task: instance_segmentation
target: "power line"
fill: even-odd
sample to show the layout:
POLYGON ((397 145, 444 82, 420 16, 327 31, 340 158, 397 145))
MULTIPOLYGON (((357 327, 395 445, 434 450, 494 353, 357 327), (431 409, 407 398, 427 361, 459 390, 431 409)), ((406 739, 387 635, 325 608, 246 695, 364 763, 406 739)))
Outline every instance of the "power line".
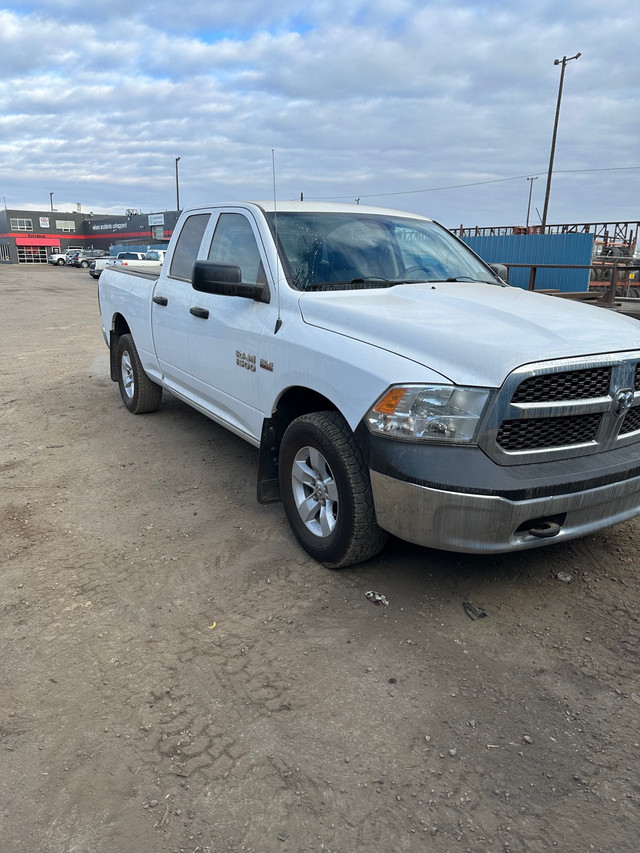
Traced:
MULTIPOLYGON (((358 198, 371 198, 415 194, 478 186, 525 179, 532 177, 532 172, 527 174, 505 178, 459 184, 434 187, 424 189, 368 194, 360 194, 358 198)), ((632 166, 628 167, 612 167, 588 169, 555 170, 553 174, 586 173, 639 170, 640 166, 632 166)), ((351 194, 343 196, 331 196, 317 197, 307 196, 308 200, 353 199, 355 195, 351 194)), ((534 177, 539 177, 548 173, 539 173, 534 177)))

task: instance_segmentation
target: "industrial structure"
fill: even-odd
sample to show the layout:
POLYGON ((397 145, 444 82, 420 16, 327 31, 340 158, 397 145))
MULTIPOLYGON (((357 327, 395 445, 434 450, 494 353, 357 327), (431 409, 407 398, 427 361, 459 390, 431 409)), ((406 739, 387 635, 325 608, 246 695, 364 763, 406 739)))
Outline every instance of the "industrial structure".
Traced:
POLYGON ((543 232, 542 226, 513 226, 461 227, 451 230, 487 262, 504 264, 509 268, 509 284, 531 289, 549 288, 566 292, 579 292, 608 285, 613 276, 620 285, 638 286, 638 260, 636 256, 640 221, 619 222, 578 223, 547 225, 543 232))
MULTIPOLYGON (((554 234, 591 234, 593 238, 594 256, 605 256, 615 254, 621 257, 633 257, 637 249, 640 226, 639 220, 629 222, 613 222, 547 225, 543 232, 549 235, 554 234)), ((542 226, 512 226, 466 227, 462 225, 458 228, 451 229, 453 233, 462 238, 471 237, 503 236, 514 235, 533 235, 542 233, 542 226)))

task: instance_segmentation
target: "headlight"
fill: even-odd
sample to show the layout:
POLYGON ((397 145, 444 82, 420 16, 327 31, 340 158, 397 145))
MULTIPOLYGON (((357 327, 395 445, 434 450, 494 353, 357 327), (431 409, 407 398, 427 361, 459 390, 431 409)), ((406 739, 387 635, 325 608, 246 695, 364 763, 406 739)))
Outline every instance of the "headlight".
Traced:
POLYGON ((490 393, 489 389, 460 387, 447 385, 413 386, 392 386, 366 414, 366 422, 373 433, 406 440, 454 443, 469 443, 473 441, 479 420, 490 393))

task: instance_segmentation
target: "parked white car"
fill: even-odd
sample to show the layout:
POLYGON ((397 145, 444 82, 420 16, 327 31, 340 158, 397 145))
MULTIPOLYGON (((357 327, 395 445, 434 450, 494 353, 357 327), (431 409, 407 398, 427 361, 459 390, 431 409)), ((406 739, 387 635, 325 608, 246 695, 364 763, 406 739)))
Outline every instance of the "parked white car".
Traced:
POLYGON ((71 256, 75 255, 78 252, 82 251, 82 247, 68 247, 64 252, 60 251, 51 253, 48 258, 48 263, 60 266, 67 264, 71 256))

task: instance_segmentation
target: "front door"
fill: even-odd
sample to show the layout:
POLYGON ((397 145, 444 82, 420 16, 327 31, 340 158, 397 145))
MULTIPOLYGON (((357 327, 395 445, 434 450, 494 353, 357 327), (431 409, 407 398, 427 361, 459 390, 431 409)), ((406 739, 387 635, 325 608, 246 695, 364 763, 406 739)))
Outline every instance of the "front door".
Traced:
POLYGON ((193 295, 191 280, 193 263, 198 257, 201 245, 211 214, 192 214, 185 221, 180 231, 167 274, 160 277, 153 294, 152 313, 152 324, 154 343, 159 364, 167 387, 189 397, 193 397, 193 386, 189 339, 192 330, 194 317, 190 313, 193 295))
MULTIPOLYGON (((241 297, 192 291, 190 349, 195 391, 206 407, 229 423, 244 435, 259 439, 262 426, 262 416, 259 409, 259 387, 260 339, 274 329, 276 308, 273 302, 268 304, 241 297)), ((240 268, 242 282, 248 284, 267 284, 266 254, 256 225, 249 213, 224 211, 219 214, 207 256, 209 260, 222 264, 231 264, 240 268)))

